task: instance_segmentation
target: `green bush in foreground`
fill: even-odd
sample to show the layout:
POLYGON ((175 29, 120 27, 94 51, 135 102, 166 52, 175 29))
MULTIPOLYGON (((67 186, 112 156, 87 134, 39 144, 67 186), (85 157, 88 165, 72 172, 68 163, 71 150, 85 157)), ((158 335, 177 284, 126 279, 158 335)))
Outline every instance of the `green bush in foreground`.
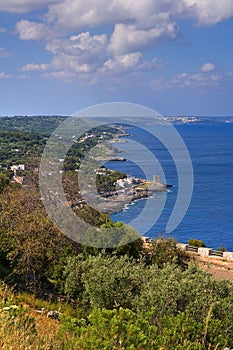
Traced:
POLYGON ((80 349, 87 350, 91 349, 95 350, 102 349, 109 350, 116 349, 135 350, 168 349, 175 350, 180 349, 184 350, 191 349, 217 349, 223 349, 227 344, 227 340, 224 335, 219 334, 219 328, 221 328, 221 322, 216 320, 211 319, 208 314, 204 323, 191 320, 186 313, 180 313, 179 315, 171 317, 163 317, 160 321, 159 327, 152 324, 129 309, 121 308, 117 310, 95 309, 88 317, 87 322, 75 320, 71 318, 62 320, 62 324, 57 337, 62 343, 63 349, 80 349), (67 332, 73 335, 66 343, 63 340, 67 332))
POLYGON ((142 262, 133 260, 126 257, 106 256, 98 255, 83 259, 71 258, 67 267, 66 284, 72 293, 77 292, 77 297, 81 302, 76 312, 76 317, 60 312, 60 324, 56 321, 58 331, 52 337, 47 334, 49 330, 43 334, 38 331, 37 322, 31 315, 30 309, 14 305, 13 299, 5 296, 0 306, 0 337, 2 341, 1 348, 6 349, 12 348, 19 349, 42 349, 87 350, 104 349, 109 350, 116 349, 149 350, 153 349, 164 350, 188 349, 199 350, 222 350, 226 347, 233 348, 233 329, 232 325, 233 303, 233 281, 216 282, 212 276, 192 265, 185 271, 175 265, 166 265, 162 269, 155 265, 148 266, 142 262), (22 340, 19 347, 18 339, 22 340))

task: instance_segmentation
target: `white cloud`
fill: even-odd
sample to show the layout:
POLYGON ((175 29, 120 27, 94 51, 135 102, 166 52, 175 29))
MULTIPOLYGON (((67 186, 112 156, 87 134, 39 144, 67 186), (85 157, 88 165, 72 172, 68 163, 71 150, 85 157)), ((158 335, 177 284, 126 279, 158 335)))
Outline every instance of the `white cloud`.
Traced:
POLYGON ((155 57, 150 60, 144 60, 142 52, 137 52, 121 55, 111 55, 107 49, 109 41, 106 35, 91 35, 88 31, 77 35, 73 35, 67 39, 56 39, 46 44, 46 49, 54 55, 49 63, 28 63, 20 69, 25 72, 36 71, 41 71, 45 77, 49 78, 58 79, 69 82, 75 79, 77 79, 84 84, 88 84, 105 83, 109 85, 114 84, 114 78, 116 80, 118 75, 125 78, 126 74, 130 75, 131 79, 136 79, 136 73, 139 73, 148 71, 152 72, 158 70, 162 65, 159 59, 155 57))
POLYGON ((233 17, 233 2, 230 0, 183 0, 185 7, 185 13, 193 18, 197 19, 200 25, 212 25, 227 19, 233 17))
POLYGON ((191 73, 184 72, 184 73, 179 74, 171 79, 169 82, 165 83, 165 87, 170 88, 177 87, 175 88, 196 87, 203 87, 207 86, 212 87, 218 86, 221 81, 223 80, 223 76, 219 73, 217 72, 213 72, 213 70, 209 71, 201 72, 199 69, 199 72, 191 73))
MULTIPOLYGON (((22 20, 17 23, 16 28, 21 40, 44 40, 45 48, 52 56, 51 62, 43 65, 36 63, 30 63, 21 68, 25 71, 47 71, 45 76, 69 80, 79 77, 90 81, 95 81, 94 77, 95 73, 97 82, 101 77, 106 78, 118 74, 136 73, 148 71, 152 73, 163 65, 157 57, 147 61, 144 56, 147 49, 153 48, 163 40, 175 40, 180 32, 179 24, 181 19, 193 19, 200 25, 213 25, 233 16, 233 0, 227 0, 103 0, 26 0, 4 0, 0 5, 0 10, 7 7, 9 11, 24 12, 47 5, 46 13, 37 21, 22 20), (96 34, 103 30, 103 34, 96 34)), ((202 85, 210 83, 218 84, 221 78, 213 63, 205 63, 197 72, 192 74, 184 73, 173 78, 169 83, 174 86, 179 83, 184 86, 197 84, 202 85)))
POLYGON ((10 53, 6 51, 6 49, 2 47, 0 47, 0 58, 4 58, 10 56, 10 53))
POLYGON ((50 6, 47 16, 47 21, 54 24, 70 30, 75 30, 83 28, 89 28, 97 26, 101 26, 106 24, 123 23, 130 21, 144 22, 148 25, 148 20, 150 20, 152 14, 159 12, 163 6, 163 1, 145 0, 136 1, 132 0, 62 0, 60 3, 50 6), (144 21, 147 17, 147 22, 144 21))
POLYGON ((102 51, 106 49, 108 40, 107 39, 107 35, 103 34, 99 35, 91 35, 90 32, 84 32, 77 35, 74 35, 67 39, 60 39, 54 40, 50 42, 46 45, 46 49, 51 52, 55 54, 63 52, 63 53, 76 54, 90 53, 93 55, 101 55, 102 51))
POLYGON ((41 71, 39 70, 43 71, 47 70, 48 66, 48 64, 42 64, 30 63, 26 65, 21 68, 21 70, 26 72, 31 71, 41 71))
POLYGON ((48 35, 48 31, 49 31, 45 24, 41 23, 34 22, 26 20, 20 20, 16 25, 16 29, 18 32, 20 36, 20 39, 25 40, 37 40, 46 38, 46 35, 48 35))
POLYGON ((134 52, 143 49, 152 45, 158 40, 162 38, 166 38, 175 39, 176 37, 177 29, 176 25, 168 20, 167 15, 164 19, 159 18, 158 24, 152 28, 146 30, 138 28, 137 29, 137 25, 117 24, 111 38, 109 49, 115 53, 120 54, 128 52, 134 52))
POLYGON ((21 38, 27 40, 32 39, 37 40, 47 36, 49 31, 51 36, 70 34, 73 32, 87 30, 87 28, 101 27, 108 24, 116 27, 115 28, 112 39, 112 45, 118 47, 125 52, 127 43, 130 45, 131 52, 136 51, 143 44, 144 39, 147 44, 153 45, 154 41, 161 37, 170 38, 176 38, 177 25, 179 18, 192 18, 197 20, 200 25, 212 25, 229 18, 233 17, 233 0, 227 0, 141 0, 140 1, 130 0, 59 0, 59 2, 52 0, 2 0, 0 6, 0 10, 24 12, 37 7, 43 7, 45 4, 50 5, 46 14, 41 18, 41 22, 36 22, 22 21, 21 25, 17 26, 21 38), (28 34, 30 27, 32 32, 38 32, 35 34, 28 34), (125 29, 125 39, 122 35, 125 29), (138 45, 136 38, 138 35, 138 45))
POLYGON ((158 58, 153 58, 147 61, 143 59, 143 54, 139 52, 128 53, 123 55, 117 55, 113 54, 108 50, 109 42, 108 36, 104 34, 96 35, 91 35, 90 32, 84 32, 77 35, 73 35, 67 39, 55 39, 46 45, 46 49, 54 55, 50 63, 47 67, 48 72, 47 76, 59 78, 65 77, 65 71, 70 79, 76 74, 77 77, 91 81, 99 81, 117 74, 142 71, 155 70, 159 69, 162 65, 158 58), (94 75, 96 75, 96 79, 94 79, 94 75))
POLYGON ((26 13, 31 11, 42 7, 46 7, 51 3, 55 2, 55 0, 1 0, 0 5, 0 11, 14 13, 26 13))
POLYGON ((1 27, 0 25, 0 33, 5 33, 7 31, 5 27, 1 27))
POLYGON ((104 67, 111 71, 116 71, 127 70, 135 67, 139 62, 142 57, 142 54, 139 52, 135 53, 133 53, 120 56, 116 56, 118 57, 112 59, 108 59, 104 64, 104 67))
POLYGON ((59 70, 63 70, 68 72, 83 73, 88 73, 95 69, 96 67, 95 65, 88 63, 80 62, 79 58, 77 56, 71 55, 62 55, 54 57, 51 63, 51 68, 52 68, 59 71, 59 70))
POLYGON ((206 25, 212 25, 233 16, 233 4, 232 0, 159 0, 141 0, 139 1, 131 0, 62 0, 57 4, 52 4, 49 8, 46 19, 50 23, 68 30, 74 30, 99 26, 107 24, 118 24, 122 23, 127 24, 137 24, 141 28, 152 28, 159 24, 157 17, 168 14, 171 18, 171 22, 181 17, 190 17, 196 19, 201 24, 206 25))
POLYGON ((155 57, 150 60, 146 60, 141 63, 138 68, 139 70, 144 71, 151 71, 160 69, 164 67, 165 63, 163 61, 156 57, 155 57))
POLYGON ((145 71, 143 72, 157 70, 161 68, 163 65, 161 61, 156 57, 155 57, 149 61, 145 61, 144 62, 142 53, 138 52, 134 53, 133 53, 117 56, 113 58, 109 59, 104 63, 102 72, 106 73, 110 72, 112 73, 116 73, 118 74, 122 72, 127 71, 133 70, 134 72, 145 71))
POLYGON ((206 63, 200 67, 200 71, 203 73, 213 72, 216 68, 216 66, 212 63, 206 63))
POLYGON ((105 34, 101 35, 97 35, 91 36, 89 32, 85 32, 80 34, 71 36, 69 39, 58 39, 52 41, 46 45, 46 50, 54 54, 53 58, 50 65, 51 68, 57 70, 65 70, 78 73, 87 73, 92 71, 100 67, 106 58, 107 38, 105 34))
POLYGON ((13 77, 13 75, 2 72, 0 72, 0 80, 9 79, 13 77))

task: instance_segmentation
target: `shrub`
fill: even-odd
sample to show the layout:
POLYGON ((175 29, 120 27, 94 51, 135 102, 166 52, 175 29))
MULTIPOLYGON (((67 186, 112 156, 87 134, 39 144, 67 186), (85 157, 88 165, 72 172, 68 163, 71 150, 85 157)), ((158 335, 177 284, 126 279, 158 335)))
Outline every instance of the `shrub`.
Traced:
POLYGON ((65 271, 65 292, 67 296, 80 299, 84 301, 87 307, 102 307, 110 309, 122 306, 130 308, 133 298, 140 293, 140 287, 144 280, 144 272, 145 266, 143 263, 139 263, 126 256, 119 257, 106 255, 107 256, 100 255, 96 256, 91 256, 85 261, 82 256, 70 259, 65 271))
POLYGON ((151 247, 149 251, 151 261, 153 264, 157 264, 160 268, 164 267, 167 263, 174 264, 181 267, 183 269, 187 268, 187 263, 189 259, 187 253, 183 251, 177 246, 177 242, 172 238, 164 239, 166 238, 160 238, 152 242, 151 247))
POLYGON ((201 240, 195 239, 190 239, 188 242, 189 245, 195 247, 206 247, 205 243, 201 240))

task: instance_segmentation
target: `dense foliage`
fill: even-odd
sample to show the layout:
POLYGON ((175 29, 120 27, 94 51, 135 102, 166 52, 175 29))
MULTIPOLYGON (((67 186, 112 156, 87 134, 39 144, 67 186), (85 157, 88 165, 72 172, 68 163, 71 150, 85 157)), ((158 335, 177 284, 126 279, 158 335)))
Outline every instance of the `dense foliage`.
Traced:
POLYGON ((189 239, 188 243, 190 246, 197 247, 206 247, 205 243, 201 240, 195 239, 189 239))
POLYGON ((71 289, 77 293, 75 297, 79 301, 70 315, 61 306, 60 325, 54 321, 38 320, 29 308, 25 306, 15 305, 14 298, 9 298, 5 291, 0 307, 0 338, 6 340, 1 343, 3 349, 13 348, 32 349, 81 349, 85 350, 94 349, 156 349, 160 350, 193 349, 220 349, 231 348, 233 344, 232 309, 233 285, 231 281, 216 282, 208 273, 201 271, 195 266, 191 265, 186 271, 172 265, 159 269, 156 265, 146 266, 141 262, 132 261, 125 257, 119 258, 101 255, 96 257, 73 259, 70 266, 66 272, 67 294, 71 289), (45 326, 41 331, 41 321, 45 326))

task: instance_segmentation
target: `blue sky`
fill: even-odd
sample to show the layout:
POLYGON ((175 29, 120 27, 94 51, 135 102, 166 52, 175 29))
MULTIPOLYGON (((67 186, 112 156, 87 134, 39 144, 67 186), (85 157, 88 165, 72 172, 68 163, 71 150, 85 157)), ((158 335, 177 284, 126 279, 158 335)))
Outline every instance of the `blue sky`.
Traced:
POLYGON ((164 115, 214 115, 233 116, 233 0, 84 0, 0 0, 0 115, 21 115, 56 114, 69 115, 91 105, 105 102, 124 101, 142 104, 152 108, 164 115))

